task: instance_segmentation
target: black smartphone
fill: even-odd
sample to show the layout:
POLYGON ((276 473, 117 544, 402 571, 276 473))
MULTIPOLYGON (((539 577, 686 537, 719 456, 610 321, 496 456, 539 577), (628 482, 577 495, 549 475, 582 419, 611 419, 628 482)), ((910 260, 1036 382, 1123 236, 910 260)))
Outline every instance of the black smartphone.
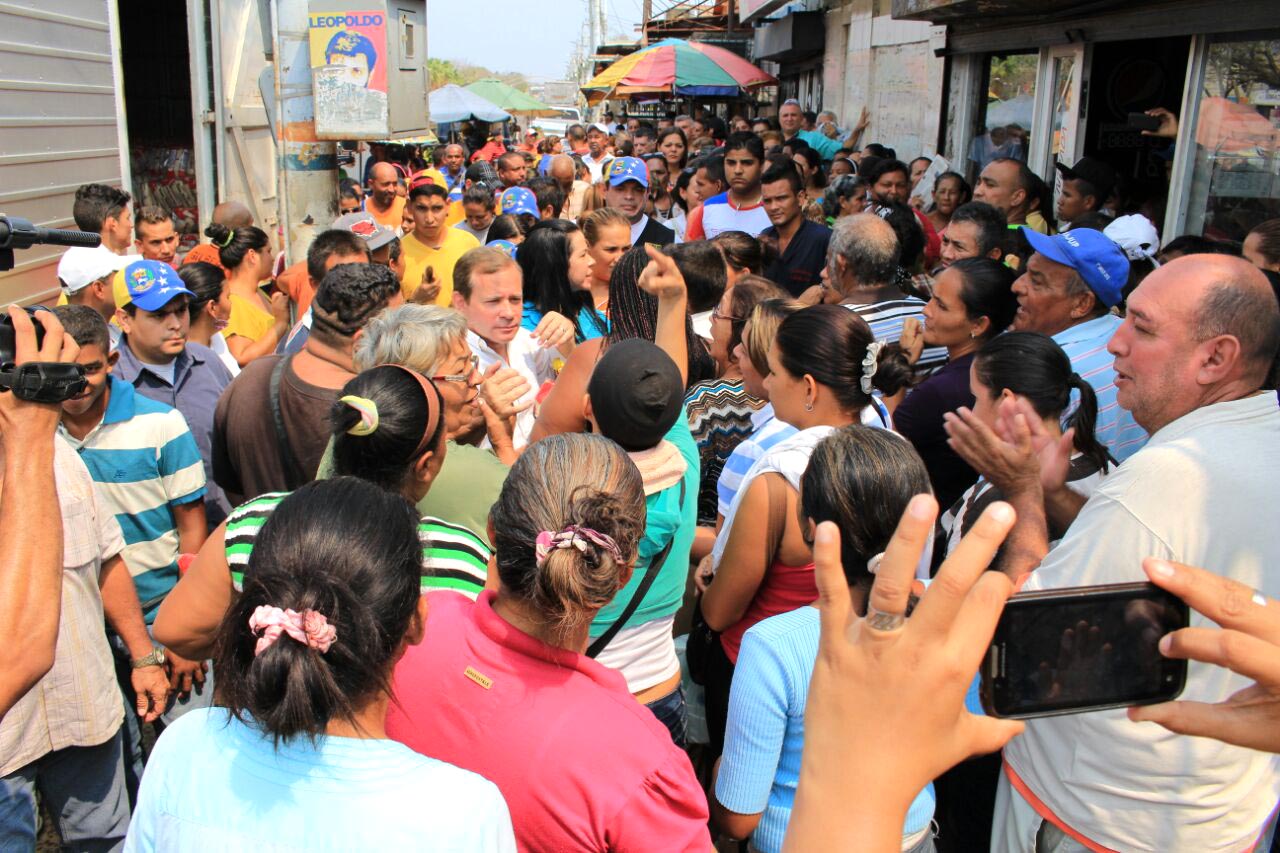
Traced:
POLYGON ((1186 682, 1187 661, 1163 657, 1157 646, 1161 636, 1189 625, 1189 607, 1177 597, 1149 583, 1129 584, 1049 590, 1016 595, 1007 602, 981 670, 981 697, 984 708, 992 716, 1007 718, 1031 718, 1163 702, 1177 698, 1186 682))
POLYGON ((1155 131, 1159 129, 1161 125, 1161 119, 1156 116, 1151 116, 1141 112, 1130 112, 1128 115, 1128 127, 1138 130, 1155 131))

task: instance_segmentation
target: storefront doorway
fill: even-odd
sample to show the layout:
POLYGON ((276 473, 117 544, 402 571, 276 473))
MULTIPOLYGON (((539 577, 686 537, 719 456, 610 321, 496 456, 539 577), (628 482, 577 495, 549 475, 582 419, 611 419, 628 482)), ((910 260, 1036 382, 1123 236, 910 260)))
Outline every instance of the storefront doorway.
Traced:
POLYGON ((1166 38, 1097 43, 1091 47, 1080 156, 1094 157, 1111 165, 1119 176, 1123 208, 1140 210, 1158 225, 1164 221, 1175 142, 1143 136, 1140 130, 1130 125, 1129 116, 1157 107, 1165 108, 1176 114, 1180 109, 1190 47, 1191 37, 1166 38))
POLYGON ((134 197, 135 212, 145 206, 160 206, 174 214, 180 239, 179 253, 187 251, 199 241, 200 222, 195 159, 191 69, 188 34, 187 4, 162 0, 131 0, 118 3, 120 26, 120 51, 132 186, 128 188, 134 197))

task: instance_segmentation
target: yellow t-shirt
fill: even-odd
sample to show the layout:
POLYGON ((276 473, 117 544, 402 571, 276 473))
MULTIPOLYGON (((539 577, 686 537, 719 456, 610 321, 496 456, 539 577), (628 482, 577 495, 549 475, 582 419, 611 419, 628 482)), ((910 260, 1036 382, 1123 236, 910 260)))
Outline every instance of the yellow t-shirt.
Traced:
POLYGON ((412 233, 402 238, 402 250, 405 263, 405 273, 401 281, 402 291, 406 300, 411 299, 421 281, 427 266, 431 266, 435 277, 442 284, 435 304, 446 307, 450 306, 453 289, 453 270, 458 259, 469 250, 480 245, 474 237, 464 231, 446 226, 444 241, 439 249, 433 249, 423 244, 412 233))
POLYGON ((466 217, 461 200, 455 200, 449 204, 446 222, 446 227, 451 228, 466 217))
POLYGON ((1033 230, 1037 232, 1045 235, 1049 234, 1049 229, 1046 219, 1037 211, 1030 211, 1026 217, 1026 225, 1033 230))
POLYGON ((254 342, 259 340, 270 331, 274 324, 274 317, 270 312, 262 308, 258 299, 251 300, 237 294, 230 294, 231 312, 227 327, 223 331, 224 337, 229 338, 236 334, 254 342))
POLYGON ((403 212, 406 202, 405 198, 397 196, 393 201, 390 207, 386 212, 380 213, 375 209, 371 199, 366 201, 365 210, 380 224, 394 230, 400 228, 403 223, 403 212))

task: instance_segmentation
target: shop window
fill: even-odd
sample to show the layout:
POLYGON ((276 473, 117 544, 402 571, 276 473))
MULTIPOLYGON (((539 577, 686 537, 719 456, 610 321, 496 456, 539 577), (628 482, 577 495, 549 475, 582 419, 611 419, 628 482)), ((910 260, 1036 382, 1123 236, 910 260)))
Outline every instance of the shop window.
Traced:
POLYGON ((1181 138, 1194 146, 1193 169, 1186 231, 1218 239, 1239 241, 1257 224, 1280 215, 1280 75, 1275 58, 1280 55, 1280 33, 1270 38, 1241 41, 1216 41, 1208 46, 1200 97, 1193 121, 1193 133, 1183 133, 1181 138))
POLYGON ((988 57, 986 94, 974 137, 970 145, 969 159, 972 170, 976 173, 996 158, 1012 158, 1025 161, 1031 141, 1030 134, 1034 110, 1038 54, 1034 53, 993 54, 988 57))

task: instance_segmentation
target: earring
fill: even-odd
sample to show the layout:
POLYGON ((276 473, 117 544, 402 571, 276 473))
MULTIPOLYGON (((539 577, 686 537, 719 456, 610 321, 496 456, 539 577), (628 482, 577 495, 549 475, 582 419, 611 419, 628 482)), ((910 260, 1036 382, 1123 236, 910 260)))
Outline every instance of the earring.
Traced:
POLYGON ((813 411, 813 404, 810 402, 806 402, 804 406, 805 411, 809 412, 813 411))

